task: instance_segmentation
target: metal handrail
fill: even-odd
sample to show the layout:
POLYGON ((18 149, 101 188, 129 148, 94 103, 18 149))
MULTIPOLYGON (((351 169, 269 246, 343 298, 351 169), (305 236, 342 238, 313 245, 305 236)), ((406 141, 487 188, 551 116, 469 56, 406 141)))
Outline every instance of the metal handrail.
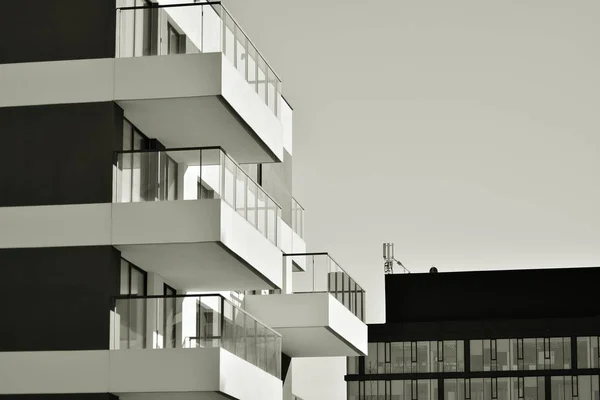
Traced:
POLYGON ((197 3, 171 4, 165 5, 156 4, 156 5, 133 6, 119 7, 116 8, 117 11, 122 10, 154 9, 159 8, 169 8, 182 7, 193 6, 216 5, 220 5, 232 20, 234 23, 244 35, 248 41, 258 53, 269 69, 275 76, 281 84, 283 82, 279 76, 271 66, 263 55, 258 49, 258 48, 242 28, 240 24, 237 21, 226 8, 221 1, 205 1, 207 2, 197 3))
POLYGON ((337 267, 341 269, 341 271, 351 278, 358 287, 363 291, 365 291, 364 290, 361 285, 359 285, 355 279, 343 268, 340 265, 334 258, 330 256, 328 252, 314 252, 310 253, 284 253, 283 256, 286 257, 296 257, 303 256, 307 257, 314 256, 326 256, 337 265, 337 267))
POLYGON ((197 151, 210 150, 220 150, 228 159, 232 161, 245 176, 253 183, 260 188, 263 193, 278 207, 281 212, 282 206, 258 183, 249 175, 246 172, 241 166, 241 165, 234 160, 221 146, 207 146, 205 147, 199 147, 177 148, 155 149, 124 150, 114 151, 116 161, 119 154, 149 153, 171 152, 184 151, 192 151, 199 150, 197 151))
POLYGON ((230 305, 255 321, 273 333, 281 339, 282 335, 252 315, 242 308, 237 306, 227 298, 220 294, 201 294, 197 295, 191 294, 186 294, 184 295, 146 295, 142 296, 128 295, 119 295, 113 296, 113 300, 133 300, 154 299, 177 298, 198 298, 205 297, 220 298, 222 302, 226 302, 230 304, 230 305))

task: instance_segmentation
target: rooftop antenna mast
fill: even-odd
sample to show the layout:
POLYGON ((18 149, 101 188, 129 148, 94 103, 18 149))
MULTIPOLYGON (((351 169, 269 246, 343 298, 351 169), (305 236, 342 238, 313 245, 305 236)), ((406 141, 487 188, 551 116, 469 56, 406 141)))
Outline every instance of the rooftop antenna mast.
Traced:
POLYGON ((394 274, 393 268, 395 263, 402 268, 402 273, 410 273, 410 271, 399 261, 394 257, 394 243, 383 243, 384 272, 384 274, 394 274))

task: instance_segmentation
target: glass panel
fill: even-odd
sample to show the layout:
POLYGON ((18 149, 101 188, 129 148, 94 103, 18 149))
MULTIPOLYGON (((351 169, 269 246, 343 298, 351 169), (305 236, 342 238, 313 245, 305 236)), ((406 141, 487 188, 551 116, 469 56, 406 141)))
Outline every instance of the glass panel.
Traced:
POLYGON ((457 371, 460 372, 464 372, 465 368, 464 367, 464 350, 465 352, 464 345, 464 341, 460 340, 458 341, 457 342, 457 371))
POLYGON ((257 204, 258 212, 257 227, 260 232, 264 234, 266 233, 266 199, 267 197, 263 191, 259 190, 258 193, 257 204))
POLYGON ((246 208, 247 178, 245 174, 241 169, 237 168, 236 171, 236 187, 235 191, 236 195, 236 211, 246 219, 246 208))
POLYGON ((166 176, 167 180, 166 197, 165 199, 170 201, 177 199, 177 191, 178 173, 177 164, 172 158, 167 156, 167 171, 166 176))
POLYGON ((257 184, 251 181, 239 166, 219 149, 184 149, 180 150, 144 151, 117 154, 118 171, 115 177, 117 190, 116 202, 131 201, 194 200, 201 199, 217 199, 222 198, 273 243, 277 244, 278 227, 281 209, 257 184))
POLYGON ((491 369, 491 340, 487 339, 486 339, 482 341, 483 343, 483 370, 486 371, 490 371, 491 369))
POLYGON ((267 225, 268 239, 275 244, 277 244, 277 235, 278 213, 278 209, 273 200, 269 198, 267 200, 268 207, 267 214, 268 227, 267 225))
POLYGON ((224 179, 224 188, 223 190, 224 194, 223 199, 231 206, 235 208, 235 201, 234 197, 235 187, 235 176, 237 168, 234 163, 230 158, 226 156, 225 158, 224 179))
POLYGON ((257 198, 259 190, 256 184, 248 179, 247 215, 247 219, 253 226, 257 227, 257 198))
POLYGON ((245 319, 245 315, 240 309, 234 308, 234 318, 235 328, 234 337, 235 345, 235 354, 239 357, 246 359, 246 338, 245 319))
POLYGON ((140 295, 142 296, 146 294, 146 274, 141 271, 132 267, 130 277, 131 277, 130 290, 130 295, 140 295))
POLYGON ((369 342, 368 345, 368 354, 365 358, 365 374, 373 374, 377 373, 378 368, 377 367, 378 348, 377 343, 369 342))
POLYGON ((263 102, 267 103, 267 88, 266 81, 267 77, 266 70, 267 68, 266 63, 262 57, 258 54, 257 65, 258 69, 257 70, 258 73, 257 78, 257 92, 259 96, 263 102))
POLYGON ((247 80, 253 89, 254 91, 258 93, 258 63, 257 61, 259 57, 257 51, 254 46, 250 43, 248 43, 248 63, 247 80))
POLYGON ((223 311, 222 321, 223 325, 222 330, 223 328, 222 338, 223 336, 223 348, 230 352, 235 354, 235 323, 234 319, 235 317, 233 304, 227 302, 223 302, 222 306, 223 308, 222 313, 223 311))
POLYGON ((496 342, 497 350, 496 354, 497 362, 497 370, 506 371, 510 370, 510 343, 509 339, 498 339, 496 342))
POLYGON ((599 356, 600 352, 599 343, 599 337, 597 336, 593 336, 590 341, 591 343, 590 348, 591 368, 598 368, 599 366, 599 356))
POLYGON ((224 35, 223 52, 232 64, 236 67, 236 58, 235 54, 236 50, 235 47, 237 44, 235 40, 235 24, 231 17, 227 11, 223 9, 224 29, 224 35))
POLYGON ((483 351, 483 340, 470 340, 470 363, 471 371, 483 371, 484 366, 483 351))
POLYGON ((385 343, 381 342, 377 344, 377 373, 382 374, 386 373, 385 372, 385 343))
MULTIPOLYGON (((470 383, 471 397, 472 400, 484 400, 484 380, 480 378, 476 379, 470 379, 470 383)), ((483 342, 482 345, 483 347, 483 342)), ((485 399, 488 400, 490 399, 485 399)))
POLYGON ((247 49, 247 42, 248 42, 246 37, 239 27, 236 26, 236 34, 235 32, 236 40, 236 66, 241 75, 247 80, 246 71, 246 66, 248 58, 247 49))
POLYGON ((213 295, 203 296, 180 296, 121 298, 117 299, 114 311, 115 318, 121 322, 115 325, 115 336, 120 340, 112 346, 116 349, 198 348, 221 347, 256 365, 265 371, 279 377, 281 368, 279 360, 281 356, 281 337, 270 329, 262 325, 221 296, 213 295), (146 337, 147 332, 153 332, 153 338, 146 337), (154 315, 157 317, 146 319, 147 315, 154 315))
POLYGON ((417 355, 418 371, 419 373, 432 372, 430 364, 429 354, 430 342, 417 342, 417 355))
POLYGON ((537 364, 538 354, 538 350, 535 338, 524 338, 523 341, 523 346, 524 368, 526 370, 536 370, 537 364))
POLYGON ((439 372, 455 372, 457 369, 457 345, 456 341, 443 341, 443 371, 439 372))
POLYGON ((246 315, 245 318, 246 322, 245 326, 246 332, 246 360, 253 364, 257 366, 257 336, 256 321, 246 315))
POLYGON ((357 381, 351 381, 347 382, 347 388, 348 400, 362 400, 359 394, 359 382, 357 381))
POLYGON ((130 293, 130 288, 129 275, 130 263, 123 259, 121 259, 120 280, 120 294, 123 295, 129 295, 130 293))
POLYGON ((272 111, 276 114, 277 110, 276 109, 276 79, 272 71, 267 67, 266 74, 267 72, 267 104, 272 111))
POLYGON ((163 347, 166 348, 176 348, 176 336, 177 338, 176 321, 177 308, 176 297, 164 298, 164 331, 165 335, 163 347))

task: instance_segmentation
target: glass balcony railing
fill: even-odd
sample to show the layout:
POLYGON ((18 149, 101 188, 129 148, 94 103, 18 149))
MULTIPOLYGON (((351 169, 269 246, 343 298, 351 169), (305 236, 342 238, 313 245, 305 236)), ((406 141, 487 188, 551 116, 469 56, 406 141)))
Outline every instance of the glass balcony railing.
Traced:
POLYGON ((295 198, 292 198, 292 229, 300 238, 304 238, 304 215, 305 209, 299 204, 295 198))
POLYGON ((365 319, 365 292, 360 285, 358 285, 350 275, 340 267, 338 263, 326 253, 307 253, 305 254, 285 254, 284 257, 292 257, 294 262, 305 267, 305 271, 301 272, 295 272, 293 275, 293 293, 329 292, 364 323, 365 319))
MULTIPOLYGON (((116 57, 133 57, 178 54, 213 53, 221 51, 274 114, 280 118, 281 81, 252 42, 224 6, 219 2, 208 1, 200 3, 178 4, 158 4, 117 8, 117 30, 116 57)), ((158 3, 173 3, 163 0, 158 3)))
POLYGON ((138 297, 120 296, 115 298, 114 308, 111 314, 113 318, 111 344, 111 350, 140 349, 203 348, 220 347, 245 360, 274 376, 280 379, 281 373, 281 353, 282 339, 279 333, 259 322, 249 314, 220 295, 182 295, 180 296, 152 296, 138 297))
POLYGON ((116 152, 116 168, 114 180, 114 203, 157 201, 215 199, 221 199, 233 208, 271 242, 277 246, 278 226, 281 215, 281 208, 246 172, 243 168, 235 162, 220 147, 208 147, 165 150, 137 150, 116 152))

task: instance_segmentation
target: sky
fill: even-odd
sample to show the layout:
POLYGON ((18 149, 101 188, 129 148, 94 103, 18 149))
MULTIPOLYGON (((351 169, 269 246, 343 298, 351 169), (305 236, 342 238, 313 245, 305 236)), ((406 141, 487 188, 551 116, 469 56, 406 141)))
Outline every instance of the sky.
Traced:
MULTIPOLYGON (((395 242, 396 255, 412 272, 425 272, 434 264, 441 272, 457 270, 566 267, 600 265, 600 143, 598 110, 600 105, 600 3, 595 0, 404 0, 356 1, 224 0, 229 9, 283 81, 283 94, 294 108, 294 195, 306 209, 306 239, 310 251, 328 251, 367 291, 368 322, 384 321, 382 242, 395 242)), ((294 369, 302 370, 305 379, 293 382, 297 394, 307 400, 345 400, 343 359, 294 361, 294 369)))

